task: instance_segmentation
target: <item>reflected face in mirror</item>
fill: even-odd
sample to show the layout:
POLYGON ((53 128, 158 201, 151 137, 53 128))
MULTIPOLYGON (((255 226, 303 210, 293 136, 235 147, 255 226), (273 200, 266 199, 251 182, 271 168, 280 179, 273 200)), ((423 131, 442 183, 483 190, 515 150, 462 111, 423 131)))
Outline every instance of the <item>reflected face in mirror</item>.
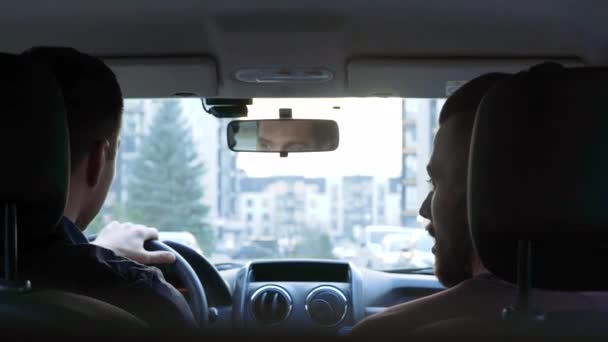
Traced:
POLYGON ((228 145, 231 150, 238 152, 310 152, 333 151, 339 146, 339 129, 336 122, 331 120, 297 119, 271 119, 269 120, 259 120, 233 121, 228 126, 228 145))
POLYGON ((319 139, 316 139, 314 122, 294 122, 292 123, 284 121, 260 121, 257 125, 257 151, 306 151, 319 150, 321 146, 317 146, 319 139))

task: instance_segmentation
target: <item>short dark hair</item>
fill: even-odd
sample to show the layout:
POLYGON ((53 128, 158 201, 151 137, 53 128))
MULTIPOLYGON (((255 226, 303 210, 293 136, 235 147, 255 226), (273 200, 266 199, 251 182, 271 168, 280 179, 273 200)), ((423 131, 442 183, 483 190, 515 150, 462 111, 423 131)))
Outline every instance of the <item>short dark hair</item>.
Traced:
POLYGON ((469 115, 474 118, 478 107, 483 97, 489 89, 493 87, 497 82, 507 77, 509 75, 505 73, 489 73, 480 76, 468 82, 456 90, 453 94, 449 96, 442 108, 439 119, 439 124, 442 125, 451 117, 455 115, 469 115))
MULTIPOLYGON (((72 48, 60 47, 35 47, 24 52, 33 58, 47 64, 60 84, 64 99, 70 136, 71 162, 72 171, 84 159, 93 143, 100 140, 108 139, 112 145, 120 128, 122 113, 124 104, 121 89, 113 71, 98 58, 82 53, 72 48)), ((114 159, 117 146, 111 146, 109 158, 114 159)))
POLYGON ((319 145, 320 141, 325 143, 317 146, 317 148, 324 149, 328 148, 336 143, 333 138, 331 141, 328 137, 333 135, 334 131, 333 126, 328 125, 325 121, 313 121, 313 128, 315 137, 319 145), (329 143, 333 143, 330 146, 329 143))

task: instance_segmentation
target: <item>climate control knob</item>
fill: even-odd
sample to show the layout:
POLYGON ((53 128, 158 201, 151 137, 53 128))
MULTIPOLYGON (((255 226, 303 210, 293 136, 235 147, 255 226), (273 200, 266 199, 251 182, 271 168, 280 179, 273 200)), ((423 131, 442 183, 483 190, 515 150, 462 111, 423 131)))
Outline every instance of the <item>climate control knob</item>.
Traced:
POLYGON ((346 297, 342 291, 332 286, 321 286, 311 291, 307 297, 305 308, 311 320, 320 325, 327 326, 334 326, 342 322, 346 316, 348 309, 348 302, 346 297))

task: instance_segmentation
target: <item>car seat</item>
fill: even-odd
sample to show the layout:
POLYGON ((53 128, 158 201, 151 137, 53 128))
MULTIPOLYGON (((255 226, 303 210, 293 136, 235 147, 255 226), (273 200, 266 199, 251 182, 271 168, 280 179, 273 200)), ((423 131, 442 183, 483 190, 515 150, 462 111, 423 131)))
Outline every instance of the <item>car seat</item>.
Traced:
POLYGON ((51 334, 109 333, 116 330, 125 333, 142 331, 146 325, 124 310, 91 298, 65 292, 40 289, 34 290, 29 280, 20 278, 18 267, 19 243, 30 241, 42 241, 54 231, 63 214, 69 186, 69 140, 65 110, 59 86, 46 66, 34 62, 26 55, 0 54, 0 109, 1 113, 0 136, 0 157, 2 161, 0 169, 0 245, 2 262, 0 266, 0 328, 4 337, 13 333, 20 337, 33 335, 47 337, 51 334))
POLYGON ((608 336, 608 308, 575 308, 567 310, 549 310, 531 305, 531 289, 584 292, 608 290, 608 279, 602 272, 608 261, 608 82, 608 68, 564 68, 556 64, 544 64, 511 76, 500 82, 485 95, 478 109, 473 133, 469 163, 468 192, 469 223, 474 246, 484 265, 493 275, 517 285, 517 302, 489 317, 464 317, 435 323, 419 329, 413 334, 419 336, 479 335, 494 336, 608 336))

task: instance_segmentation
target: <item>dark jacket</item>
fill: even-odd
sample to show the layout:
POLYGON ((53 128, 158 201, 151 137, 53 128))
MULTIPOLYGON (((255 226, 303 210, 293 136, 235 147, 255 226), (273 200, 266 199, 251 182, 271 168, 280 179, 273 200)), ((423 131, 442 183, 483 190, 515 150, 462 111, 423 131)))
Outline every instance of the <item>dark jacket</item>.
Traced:
POLYGON ((131 260, 118 256, 109 250, 89 243, 87 239, 78 227, 67 218, 63 218, 59 228, 52 237, 42 242, 28 243, 20 247, 20 276, 31 281, 33 289, 52 289, 66 291, 95 298, 126 310, 147 323, 153 328, 163 330, 177 328, 191 328, 195 326, 193 315, 184 297, 170 284, 165 280, 159 269, 142 265, 131 260))

